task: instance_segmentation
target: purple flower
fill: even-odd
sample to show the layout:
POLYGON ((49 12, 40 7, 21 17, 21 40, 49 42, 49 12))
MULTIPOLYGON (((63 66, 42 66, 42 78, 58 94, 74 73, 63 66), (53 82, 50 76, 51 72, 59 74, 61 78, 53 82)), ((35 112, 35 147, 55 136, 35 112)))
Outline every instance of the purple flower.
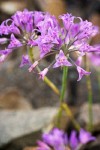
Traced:
POLYGON ((91 141, 94 141, 96 138, 95 137, 91 135, 91 133, 86 131, 83 129, 80 130, 79 139, 82 144, 85 144, 91 141))
POLYGON ((81 68, 82 67, 77 66, 77 72, 78 70, 79 77, 77 81, 80 81, 83 76, 86 75, 90 75, 91 72, 88 72, 81 68))
POLYGON ((66 133, 63 133, 65 132, 56 128, 53 129, 53 130, 48 133, 44 133, 42 137, 42 141, 40 141, 38 142, 38 146, 39 146, 37 150, 52 150, 50 149, 57 150, 66 150, 67 148, 73 150, 77 150, 80 144, 85 144, 90 141, 95 140, 95 137, 94 137, 88 132, 82 129, 80 130, 79 137, 77 135, 76 131, 72 131, 69 137, 68 137, 66 133))
POLYGON ((33 22, 33 12, 32 11, 28 11, 26 8, 23 12, 19 11, 16 12, 12 17, 12 18, 14 21, 15 25, 22 28, 23 29, 25 29, 26 26, 24 26, 28 24, 27 23, 33 22))
POLYGON ((0 50, 0 62, 3 62, 12 51, 12 49, 7 49, 3 50, 0 50))
POLYGON ((65 150, 64 139, 63 138, 64 132, 56 128, 54 130, 53 128, 53 132, 52 130, 49 134, 44 134, 43 137, 43 141, 54 148, 54 150, 65 150))
POLYGON ((78 67, 79 66, 82 64, 82 56, 78 57, 78 58, 75 63, 78 67))
POLYGON ((11 53, 12 51, 12 49, 6 49, 4 50, 0 50, 0 55, 7 55, 11 53))
POLYGON ((8 27, 8 32, 11 33, 18 35, 20 34, 20 29, 17 29, 19 28, 15 26, 14 22, 12 22, 12 24, 6 27, 8 27))
POLYGON ((20 66, 21 67, 23 67, 25 65, 30 65, 29 55, 28 57, 28 55, 24 55, 22 56, 22 60, 20 66))
POLYGON ((9 33, 7 26, 6 27, 5 22, 2 22, 1 26, 0 24, 0 35, 8 35, 9 33))
POLYGON ((50 52, 52 45, 50 44, 43 44, 39 43, 38 46, 40 50, 40 58, 43 58, 46 54, 50 52))
POLYGON ((39 150, 51 150, 49 146, 45 143, 41 141, 38 141, 38 146, 40 146, 36 149, 39 150))
POLYGON ((80 28, 80 33, 78 38, 80 39, 81 38, 89 38, 96 35, 98 33, 98 29, 95 25, 94 27, 92 23, 87 21, 88 20, 85 21, 81 20, 79 24, 80 28))
POLYGON ((56 68, 60 66, 62 67, 63 66, 72 66, 72 65, 67 59, 62 50, 60 50, 60 51, 56 58, 56 62, 53 66, 53 68, 56 68))
MULTIPOLYGON (((71 53, 76 53, 77 51, 78 57, 82 57, 87 53, 95 52, 100 52, 100 46, 96 45, 97 46, 92 46, 88 44, 89 39, 93 36, 97 34, 98 30, 98 27, 94 26, 91 22, 87 21, 83 21, 81 18, 73 16, 72 14, 66 14, 59 16, 63 23, 63 27, 62 25, 61 27, 56 18, 48 13, 35 11, 29 11, 25 8, 24 11, 17 11, 11 18, 4 21, 0 26, 0 34, 2 37, 0 40, 0 44, 5 44, 6 42, 10 42, 9 43, 6 49, 11 49, 12 52, 15 49, 17 49, 22 46, 25 46, 27 50, 26 54, 26 55, 30 55, 27 52, 29 52, 32 47, 33 50, 33 47, 38 47, 39 50, 40 60, 50 55, 53 55, 55 59, 51 63, 47 68, 53 67, 54 68, 66 66, 73 66, 71 65, 76 63, 70 58, 72 57, 71 53), (71 60, 72 64, 67 60, 71 60), (6 39, 5 35, 8 35, 6 39)), ((89 75, 90 73, 81 68, 80 65, 79 60, 77 65, 77 62, 76 64, 79 75, 78 82, 82 77, 84 75, 89 75)), ((48 70, 48 69, 44 69, 44 71, 40 73, 40 75, 43 79, 48 70)), ((7 56, 6 54, 1 54, 1 61, 3 61, 7 56)), ((35 62, 29 69, 30 73, 34 68, 36 64, 35 62)), ((22 61, 21 66, 23 66, 23 61, 27 62, 28 61, 25 57, 22 61)))
POLYGON ((72 131, 69 139, 69 144, 72 150, 76 150, 77 147, 79 143, 79 140, 78 140, 76 131, 72 131))
POLYGON ((39 78, 43 80, 44 80, 44 78, 48 71, 48 68, 45 68, 44 70, 39 73, 39 78))
POLYGON ((2 62, 6 59, 7 55, 4 55, 4 54, 0 56, 0 62, 2 62))
POLYGON ((93 66, 98 67, 100 66, 100 52, 95 52, 97 53, 92 53, 88 55, 89 58, 93 66))
POLYGON ((11 40, 9 46, 8 44, 8 48, 17 48, 22 46, 22 43, 17 39, 15 37, 12 33, 11 36, 11 40))
POLYGON ((74 23, 74 21, 75 17, 73 16, 71 15, 73 14, 67 14, 69 13, 65 14, 61 16, 60 15, 60 19, 62 19, 64 26, 68 31, 70 28, 74 23))
POLYGON ((39 62, 37 61, 35 61, 30 67, 28 70, 30 71, 28 72, 32 72, 36 66, 37 66, 39 62))
POLYGON ((34 24, 36 25, 40 22, 44 20, 44 16, 42 12, 35 11, 34 14, 34 24))

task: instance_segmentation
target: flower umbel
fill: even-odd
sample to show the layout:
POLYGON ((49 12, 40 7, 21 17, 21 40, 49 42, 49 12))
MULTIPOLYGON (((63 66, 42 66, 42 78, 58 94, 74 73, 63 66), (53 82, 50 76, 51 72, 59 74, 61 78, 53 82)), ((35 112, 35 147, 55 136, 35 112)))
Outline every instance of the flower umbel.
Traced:
POLYGON ((26 9, 23 11, 17 11, 11 18, 6 20, 1 23, 0 28, 0 44, 3 44, 8 43, 8 46, 5 46, 5 52, 0 52, 0 62, 4 61, 8 55, 9 54, 14 50, 18 49, 20 47, 26 47, 27 51, 25 55, 29 58, 28 59, 24 57, 22 59, 21 65, 19 66, 23 67, 25 63, 29 65, 29 72, 31 72, 38 64, 39 66, 40 60, 41 60, 50 55, 54 55, 55 56, 53 62, 41 72, 39 73, 41 79, 44 79, 44 77, 50 68, 54 68, 66 66, 70 67, 73 63, 76 67, 79 74, 78 82, 83 76, 84 75, 89 75, 90 73, 81 68, 80 65, 77 67, 76 61, 74 62, 75 61, 69 62, 71 61, 68 61, 72 59, 70 54, 72 53, 76 53, 78 60, 78 57, 82 57, 87 53, 95 52, 100 52, 100 47, 96 46, 90 46, 88 42, 90 38, 97 34, 98 30, 98 28, 92 25, 92 23, 87 21, 83 21, 82 18, 76 17, 69 14, 68 13, 60 16, 59 18, 61 19, 63 23, 63 27, 60 27, 60 26, 56 18, 48 13, 41 12, 35 11, 29 11, 26 9), (30 62, 33 60, 27 60, 31 58, 29 57, 28 57, 30 49, 34 47, 38 47, 39 48, 40 56, 39 60, 36 60, 32 59, 36 62, 30 62), (80 20, 78 21, 80 22, 75 22, 76 19, 80 20), (6 38, 9 37, 11 38, 6 38), (8 50, 9 52, 6 51, 8 50))

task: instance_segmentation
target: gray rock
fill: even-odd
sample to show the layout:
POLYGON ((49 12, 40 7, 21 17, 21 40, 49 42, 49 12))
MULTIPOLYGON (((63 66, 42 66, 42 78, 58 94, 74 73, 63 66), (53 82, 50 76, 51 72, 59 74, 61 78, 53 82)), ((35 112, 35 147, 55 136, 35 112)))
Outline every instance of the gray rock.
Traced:
POLYGON ((14 88, 6 88, 4 92, 0 92, 0 109, 13 110, 11 109, 16 110, 31 110, 32 109, 32 105, 31 104, 21 93, 18 89, 13 87, 14 88))
MULTIPOLYGON (((89 116, 88 109, 88 104, 87 103, 83 104, 80 108, 79 117, 78 115, 78 120, 82 126, 85 125, 87 126, 89 121, 89 117, 87 116, 89 116)), ((93 118, 93 122, 94 130, 99 130, 100 128, 100 104, 93 104, 92 108, 93 118)))
POLYGON ((49 125, 52 120, 54 116, 57 112, 57 108, 54 108, 49 107, 45 108, 42 108, 37 110, 29 111, 0 111, 0 146, 9 142, 14 139, 36 131, 41 130, 47 126, 48 125, 49 125))
MULTIPOLYGON (((20 57, 12 61, 6 61, 0 65, 0 91, 4 93, 6 88, 12 87, 16 87, 20 92, 21 90, 22 95, 31 102, 33 107, 36 108, 48 106, 56 106, 58 102, 58 97, 43 81, 38 78, 39 76, 35 73, 29 73, 28 71, 28 67, 19 68, 20 62, 21 62, 21 58, 20 57)), ((50 78, 57 86, 60 85, 61 81, 60 82, 61 76, 61 72, 59 75, 59 70, 53 70, 47 73, 50 78)), ((42 65, 42 69, 44 68, 42 65)))

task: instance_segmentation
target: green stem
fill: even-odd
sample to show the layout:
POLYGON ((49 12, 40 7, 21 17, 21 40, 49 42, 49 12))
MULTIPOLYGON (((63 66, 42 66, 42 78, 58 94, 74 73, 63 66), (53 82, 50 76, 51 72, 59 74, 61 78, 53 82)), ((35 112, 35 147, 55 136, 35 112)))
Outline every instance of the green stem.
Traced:
MULTIPOLYGON (((68 67, 64 66, 63 69, 62 82, 62 86, 60 96, 60 104, 62 105, 63 102, 65 97, 66 87, 67 75, 68 71, 68 67)), ((60 124, 62 115, 62 111, 63 111, 62 107, 60 105, 60 109, 58 110, 57 119, 57 127, 61 128, 60 127, 60 124)))
POLYGON ((64 103, 65 94, 66 90, 66 84, 68 71, 68 67, 63 67, 63 71, 62 82, 62 86, 60 98, 60 103, 61 103, 57 116, 58 117, 57 120, 57 125, 60 129, 60 122, 62 115, 63 109, 65 111, 67 116, 70 118, 73 123, 75 127, 78 131, 80 130, 80 126, 76 121, 74 118, 74 117, 68 105, 66 104, 68 103, 64 103))
POLYGON ((29 55, 31 62, 34 62, 34 58, 33 51, 33 47, 31 47, 28 52, 29 54, 29 55))
POLYGON ((67 82, 66 84, 67 80, 68 67, 64 66, 63 69, 62 83, 62 85, 60 97, 60 102, 62 103, 64 101, 66 89, 66 86, 67 82))
MULTIPOLYGON (((92 93, 92 88, 90 76, 86 76, 86 80, 88 93, 88 109, 89 117, 88 130, 92 131, 91 130, 93 129, 93 118, 92 105, 93 98, 92 93)), ((85 56, 85 61, 86 69, 89 73, 90 71, 90 70, 87 56, 85 56)))
POLYGON ((54 82, 51 82, 45 75, 44 80, 44 81, 54 92, 58 95, 60 95, 59 89, 52 83, 54 82))

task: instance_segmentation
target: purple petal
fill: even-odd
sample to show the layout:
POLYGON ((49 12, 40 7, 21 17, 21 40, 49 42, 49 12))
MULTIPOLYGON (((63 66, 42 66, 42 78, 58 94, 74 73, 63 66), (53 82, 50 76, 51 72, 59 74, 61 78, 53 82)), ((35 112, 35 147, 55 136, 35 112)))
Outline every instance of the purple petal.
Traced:
POLYGON ((83 129, 80 130, 79 139, 82 144, 85 144, 91 141, 95 140, 95 137, 91 135, 91 133, 86 131, 83 129))
POLYGON ((21 67, 23 67, 25 65, 30 65, 29 55, 28 57, 28 55, 24 55, 22 56, 22 60, 20 66, 21 67))
POLYGON ((81 68, 82 67, 77 66, 77 70, 79 74, 79 77, 77 81, 80 81, 84 75, 90 75, 91 72, 88 72, 81 68))
POLYGON ((77 147, 79 143, 78 138, 77 140, 77 136, 76 133, 77 135, 76 131, 72 131, 70 137, 69 142, 72 149, 75 150, 77 147))
POLYGON ((45 68, 44 70, 39 73, 39 78, 43 80, 44 80, 44 78, 48 71, 48 68, 45 68))
POLYGON ((17 48, 22 46, 22 44, 19 40, 15 38, 14 34, 11 34, 11 41, 9 45, 8 44, 8 48, 17 48))
POLYGON ((67 59, 62 50, 60 50, 60 51, 56 58, 56 62, 53 66, 53 68, 56 68, 60 66, 62 67, 63 66, 72 66, 72 65, 67 59))

